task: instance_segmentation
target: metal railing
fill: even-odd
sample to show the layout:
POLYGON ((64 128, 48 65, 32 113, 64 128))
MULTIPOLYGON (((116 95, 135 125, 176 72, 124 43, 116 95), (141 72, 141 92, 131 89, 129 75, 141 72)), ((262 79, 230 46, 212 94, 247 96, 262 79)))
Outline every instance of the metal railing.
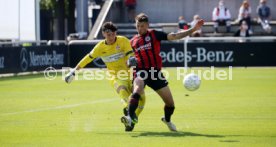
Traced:
POLYGON ((0 47, 3 46, 9 46, 13 47, 20 46, 30 46, 37 45, 35 46, 46 45, 59 45, 63 44, 65 45, 68 43, 64 40, 50 40, 46 41, 48 40, 35 41, 31 41, 25 40, 27 41, 10 41, 0 42, 0 47))
POLYGON ((90 45, 98 43, 98 42, 102 40, 73 40, 69 42, 68 45, 81 44, 86 44, 90 45))
POLYGON ((96 39, 100 31, 102 25, 109 11, 114 0, 106 0, 103 6, 102 7, 102 8, 99 15, 98 16, 94 26, 93 27, 88 37, 88 40, 91 40, 96 39))
POLYGON ((31 41, 25 40, 27 41, 12 41, 0 42, 0 46, 14 46, 12 47, 17 46, 26 46, 39 45, 43 45, 43 44, 47 45, 47 40, 35 41, 31 41))

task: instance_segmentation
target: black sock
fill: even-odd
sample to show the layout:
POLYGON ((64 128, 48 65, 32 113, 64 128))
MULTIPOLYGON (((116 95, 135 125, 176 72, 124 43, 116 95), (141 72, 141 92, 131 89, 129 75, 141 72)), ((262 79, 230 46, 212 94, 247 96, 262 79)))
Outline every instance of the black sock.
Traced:
POLYGON ((165 106, 164 108, 165 118, 166 121, 169 122, 171 121, 171 115, 173 114, 175 107, 174 106, 172 107, 165 106))
POLYGON ((127 116, 128 114, 128 108, 124 108, 123 111, 124 115, 127 116))
POLYGON ((135 117, 135 112, 138 106, 138 104, 140 96, 138 93, 133 93, 135 94, 132 94, 129 104, 129 109, 128 109, 130 117, 133 118, 135 117))

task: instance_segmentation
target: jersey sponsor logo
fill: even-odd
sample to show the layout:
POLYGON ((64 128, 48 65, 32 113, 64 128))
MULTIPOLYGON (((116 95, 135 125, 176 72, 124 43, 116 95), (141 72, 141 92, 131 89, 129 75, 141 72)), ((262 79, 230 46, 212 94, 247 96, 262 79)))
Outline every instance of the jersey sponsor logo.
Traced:
POLYGON ((146 43, 148 44, 145 44, 137 48, 136 47, 136 51, 143 50, 148 50, 152 48, 152 47, 151 43, 146 43))
POLYGON ((152 39, 148 36, 146 38, 145 36, 145 41, 148 42, 152 39))
POLYGON ((101 57, 104 62, 113 62, 117 61, 125 56, 126 55, 122 52, 118 53, 108 56, 101 57))
POLYGON ((116 47, 116 50, 120 50, 120 46, 118 44, 116 47))

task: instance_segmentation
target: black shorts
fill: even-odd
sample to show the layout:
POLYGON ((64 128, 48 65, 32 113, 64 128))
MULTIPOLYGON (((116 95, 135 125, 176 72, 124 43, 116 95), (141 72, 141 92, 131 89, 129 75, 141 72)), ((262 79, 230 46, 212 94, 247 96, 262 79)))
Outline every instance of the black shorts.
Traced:
POLYGON ((139 70, 136 69, 135 73, 134 71, 134 80, 137 77, 139 77, 143 79, 145 84, 146 87, 146 85, 150 87, 154 90, 156 91, 167 86, 168 84, 168 82, 161 71, 162 70, 157 69, 151 70, 145 69, 147 70, 139 70))

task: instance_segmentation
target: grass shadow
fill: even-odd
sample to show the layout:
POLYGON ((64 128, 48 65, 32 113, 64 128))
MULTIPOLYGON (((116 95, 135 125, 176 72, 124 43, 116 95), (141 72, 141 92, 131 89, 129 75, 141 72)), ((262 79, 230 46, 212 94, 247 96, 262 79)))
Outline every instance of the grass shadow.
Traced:
POLYGON ((239 140, 220 140, 220 142, 230 143, 241 142, 239 140))
POLYGON ((178 132, 142 132, 134 135, 131 137, 145 137, 149 136, 158 137, 200 137, 217 138, 223 138, 226 136, 220 135, 216 135, 206 134, 202 134, 190 132, 184 132, 180 131, 178 132))

